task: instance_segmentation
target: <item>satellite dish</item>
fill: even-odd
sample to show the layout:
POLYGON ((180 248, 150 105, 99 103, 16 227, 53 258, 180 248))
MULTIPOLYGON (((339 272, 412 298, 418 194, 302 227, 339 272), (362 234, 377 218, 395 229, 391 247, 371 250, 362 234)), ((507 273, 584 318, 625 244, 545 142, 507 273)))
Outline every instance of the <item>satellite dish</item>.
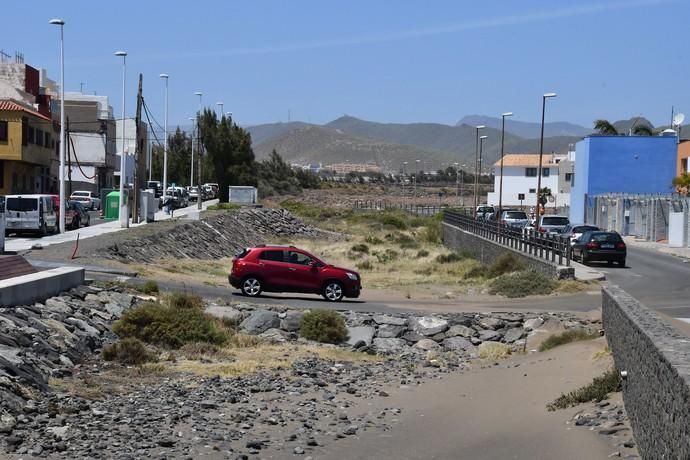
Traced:
POLYGON ((673 118, 673 125, 675 126, 679 126, 682 124, 685 119, 685 115, 682 113, 677 113, 673 118))

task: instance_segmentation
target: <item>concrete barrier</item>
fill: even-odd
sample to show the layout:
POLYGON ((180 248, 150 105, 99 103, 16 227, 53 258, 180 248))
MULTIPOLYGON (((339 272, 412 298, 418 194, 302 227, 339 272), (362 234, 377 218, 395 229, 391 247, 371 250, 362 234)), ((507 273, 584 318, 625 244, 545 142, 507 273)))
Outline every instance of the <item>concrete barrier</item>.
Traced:
POLYGON ((445 222, 442 224, 444 245, 454 250, 468 253, 484 264, 490 264, 501 255, 507 253, 513 254, 520 261, 530 270, 541 273, 549 278, 558 279, 574 279, 575 273, 574 267, 559 266, 558 264, 515 250, 511 248, 461 229, 445 222))
POLYGON ((641 457, 647 459, 690 459, 690 339, 677 331, 659 316, 618 287, 607 287, 602 290, 602 315, 605 332, 617 369, 626 373, 623 383, 623 398, 641 457))
POLYGON ((0 280, 0 307, 7 307, 21 305, 28 305, 45 300, 84 283, 85 273, 84 269, 79 267, 61 267, 31 274, 0 280))

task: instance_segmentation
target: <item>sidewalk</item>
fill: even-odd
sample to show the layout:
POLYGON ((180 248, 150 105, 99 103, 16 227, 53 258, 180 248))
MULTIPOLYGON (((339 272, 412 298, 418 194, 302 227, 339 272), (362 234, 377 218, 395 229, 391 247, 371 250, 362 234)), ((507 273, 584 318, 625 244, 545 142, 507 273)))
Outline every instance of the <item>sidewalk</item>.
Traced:
POLYGON ((633 236, 625 236, 624 241, 628 246, 651 250, 656 250, 663 253, 690 260, 690 247, 677 247, 679 248, 669 247, 667 242, 655 242, 644 240, 640 240, 633 236))
POLYGON ((571 265, 575 270, 575 276, 576 280, 583 281, 598 281, 605 280, 606 276, 601 272, 592 267, 586 266, 580 263, 571 260, 571 265))
MULTIPOLYGON (((78 234, 80 240, 104 234, 121 231, 126 229, 121 227, 119 220, 112 220, 101 224, 68 231, 61 233, 47 236, 40 238, 15 238, 7 239, 5 243, 5 250, 10 252, 23 251, 31 249, 31 247, 38 244, 44 247, 65 242, 71 242, 76 240, 78 234)), ((197 213, 197 205, 195 202, 192 206, 175 210, 172 217, 176 219, 184 218, 189 215, 197 213)), ((171 216, 167 214, 162 210, 155 213, 154 221, 161 221, 171 219, 171 216)), ((211 205, 219 203, 217 199, 202 202, 202 210, 206 210, 211 205)), ((136 224, 129 223, 131 228, 146 225, 146 221, 136 224)))

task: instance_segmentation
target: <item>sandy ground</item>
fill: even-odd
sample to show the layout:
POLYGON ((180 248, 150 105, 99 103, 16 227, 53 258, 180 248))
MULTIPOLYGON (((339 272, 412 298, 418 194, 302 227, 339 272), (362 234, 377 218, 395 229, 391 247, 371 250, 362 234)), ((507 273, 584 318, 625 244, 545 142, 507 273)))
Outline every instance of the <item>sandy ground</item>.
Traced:
POLYGON ((592 355, 605 346, 601 339, 562 346, 545 353, 524 355, 489 367, 479 368, 426 384, 415 390, 401 388, 391 393, 391 397, 379 403, 381 407, 405 407, 397 425, 393 430, 376 435, 344 440, 330 447, 322 458, 343 459, 482 459, 604 459, 619 450, 625 455, 634 451, 623 452, 617 445, 621 440, 600 435, 583 427, 576 427, 567 423, 582 407, 550 412, 544 407, 561 394, 580 387, 605 371, 611 364, 610 358, 594 360, 592 355))

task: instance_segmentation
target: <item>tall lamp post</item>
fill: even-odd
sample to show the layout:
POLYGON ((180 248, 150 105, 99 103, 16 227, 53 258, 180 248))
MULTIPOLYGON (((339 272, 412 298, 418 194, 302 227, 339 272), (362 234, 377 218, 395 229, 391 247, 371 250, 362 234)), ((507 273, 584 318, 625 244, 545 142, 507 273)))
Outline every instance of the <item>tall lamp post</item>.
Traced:
POLYGON ((414 190, 413 195, 416 199, 416 186, 418 181, 419 171, 420 160, 418 159, 416 159, 416 170, 414 184, 414 190))
POLYGON ((474 171, 475 169, 474 184, 474 206, 473 215, 476 219, 476 209, 478 205, 478 177, 479 155, 479 131, 485 128, 485 125, 479 125, 475 127, 476 131, 475 161, 475 166, 474 171))
POLYGON ((60 116, 60 136, 59 159, 59 224, 59 229, 60 233, 65 233, 65 173, 65 132, 64 89, 64 20, 55 18, 49 21, 49 24, 60 26, 60 116))
POLYGON ((164 126, 164 153, 163 176, 163 198, 165 197, 167 190, 167 165, 168 143, 168 86, 169 74, 160 74, 160 78, 165 79, 165 103, 164 126))
POLYGON ((198 160, 197 177, 197 209, 201 210, 202 206, 201 201, 201 148, 201 128, 200 124, 201 120, 202 102, 202 92, 194 92, 199 98, 199 109, 197 113, 197 156, 198 160))
POLYGON ((501 114, 502 120, 501 143, 501 150, 500 171, 499 194, 498 218, 496 223, 500 223, 500 218, 502 214, 502 198, 503 178, 504 156, 504 146, 505 124, 505 118, 513 115, 513 112, 506 112, 501 114))
POLYGON ((221 119, 223 117, 224 113, 224 104, 221 100, 221 102, 217 102, 216 105, 218 105, 220 108, 220 115, 219 119, 221 119))
MULTIPOLYGON (((191 136, 191 148, 190 181, 190 188, 193 184, 194 164, 194 135, 196 130, 196 126, 194 124, 192 129, 191 136)), ((189 120, 193 123, 197 122, 195 117, 189 117, 189 120)))
POLYGON ((121 152, 120 173, 119 196, 119 211, 120 223, 122 228, 129 228, 129 215, 126 208, 126 204, 124 200, 125 161, 125 102, 126 74, 126 60, 127 52, 123 51, 117 51, 114 56, 122 57, 123 68, 122 91, 121 130, 121 152))
POLYGON ((459 164, 460 163, 456 162, 454 163, 456 175, 456 202, 460 203, 459 202, 459 190, 460 178, 459 174, 460 174, 459 168, 459 164))
POLYGON ((546 99, 558 96, 555 92, 551 92, 543 94, 542 103, 541 131, 540 140, 539 160, 538 169, 538 180, 536 193, 537 213, 537 221, 541 214, 540 191, 541 187, 542 167, 543 149, 544 131, 545 109, 546 99))
MULTIPOLYGON (((489 137, 486 135, 482 135, 484 136, 480 136, 479 152, 478 165, 478 173, 477 184, 479 181, 478 179, 480 175, 481 177, 482 171, 483 145, 484 141, 489 137)), ((475 205, 475 211, 476 209, 477 205, 476 207, 475 205)))

